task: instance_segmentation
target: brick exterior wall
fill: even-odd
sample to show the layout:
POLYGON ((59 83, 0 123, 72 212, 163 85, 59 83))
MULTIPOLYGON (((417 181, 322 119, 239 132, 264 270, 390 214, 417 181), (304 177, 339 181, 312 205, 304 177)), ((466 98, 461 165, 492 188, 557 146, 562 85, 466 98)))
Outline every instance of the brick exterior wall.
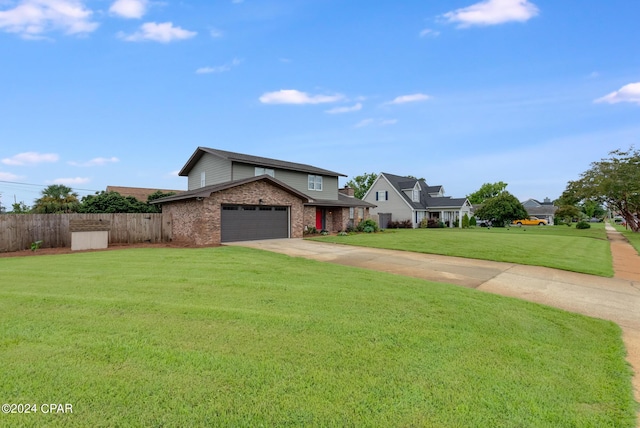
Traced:
POLYGON ((163 214, 170 215, 172 220, 172 242, 182 245, 196 246, 213 245, 208 243, 207 237, 211 236, 212 231, 205 219, 204 201, 198 201, 194 199, 179 201, 163 204, 162 208, 163 214))
MULTIPOLYGON (((369 208, 364 208, 362 217, 360 214, 360 208, 354 207, 354 220, 349 219, 349 207, 322 207, 325 211, 325 226, 326 230, 333 233, 346 230, 351 221, 354 227, 362 220, 370 218, 369 208)), ((307 228, 316 227, 316 206, 304 206, 304 226, 307 228)))
MULTIPOLYGON (((213 246, 221 244, 221 204, 254 205, 259 205, 262 199, 262 205, 288 206, 290 218, 290 237, 302 239, 305 227, 315 227, 316 221, 316 206, 303 206, 303 201, 290 193, 264 181, 255 181, 215 193, 209 197, 201 200, 191 199, 165 203, 162 208, 164 213, 170 215, 172 220, 172 232, 173 242, 180 245, 193 246, 213 246)), ((330 232, 337 232, 346 230, 351 221, 354 227, 362 220, 370 218, 369 208, 364 208, 362 217, 360 214, 361 208, 354 208, 354 220, 349 220, 349 207, 322 207, 325 211, 326 229, 330 232)))
POLYGON ((173 225, 173 241, 178 244, 200 246, 212 246, 221 244, 221 204, 259 205, 259 201, 262 200, 262 205, 288 206, 290 213, 290 237, 300 239, 303 235, 303 201, 290 193, 263 181, 255 181, 239 186, 218 192, 202 200, 191 199, 163 204, 163 213, 171 214, 173 225))

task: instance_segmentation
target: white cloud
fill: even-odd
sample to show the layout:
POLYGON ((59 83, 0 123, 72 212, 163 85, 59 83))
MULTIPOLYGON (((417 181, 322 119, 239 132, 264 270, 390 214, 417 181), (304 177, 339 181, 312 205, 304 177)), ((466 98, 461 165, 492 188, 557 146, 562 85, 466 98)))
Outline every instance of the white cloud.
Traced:
POLYGON ((234 58, 231 62, 223 65, 211 67, 201 67, 196 70, 196 74, 204 74, 219 73, 229 71, 234 67, 239 65, 241 62, 241 60, 234 58))
POLYGON ((513 21, 524 22, 540 14, 537 6, 527 0, 485 0, 472 5, 446 13, 442 15, 449 23, 458 23, 459 29, 476 25, 481 26, 495 25, 513 21))
POLYGON ((172 22, 160 23, 150 22, 142 25, 139 31, 133 34, 129 35, 122 33, 117 34, 119 37, 126 41, 138 42, 141 41, 152 41, 164 43, 168 43, 177 40, 182 40, 191 38, 197 35, 197 33, 183 29, 179 27, 174 27, 172 22))
POLYGON ((109 12, 124 18, 133 19, 138 19, 142 17, 146 12, 148 7, 148 0, 117 0, 110 6, 109 12))
POLYGON ((53 163, 58 161, 59 157, 57 154, 51 153, 44 154, 35 152, 23 152, 8 158, 1 159, 3 164, 16 166, 29 165, 34 165, 42 163, 53 163))
POLYGON ((399 121, 396 119, 382 119, 384 120, 381 120, 377 123, 381 126, 394 125, 399 121))
POLYGON ((419 33, 420 37, 428 37, 426 36, 432 37, 436 37, 440 35, 440 33, 439 31, 426 28, 427 29, 424 29, 419 33))
POLYGON ((362 120, 355 125, 356 128, 365 127, 370 125, 374 123, 374 119, 370 118, 368 118, 362 120))
POLYGON ((224 36, 224 32, 221 30, 214 28, 210 30, 210 36, 213 38, 220 38, 224 36))
POLYGON ((12 9, 0 11, 0 30, 11 33, 16 33, 27 39, 43 39, 42 33, 59 30, 67 34, 79 34, 92 32, 100 25, 90 20, 93 12, 85 7, 81 0, 22 0, 17 6, 12 9))
POLYGON ((76 177, 74 178, 58 178, 54 180, 49 182, 49 183, 54 184, 73 185, 89 183, 90 179, 85 177, 76 177))
POLYGON ((621 102, 628 102, 635 103, 640 105, 640 81, 635 83, 631 83, 624 86, 622 88, 596 100, 593 102, 599 103, 603 102, 613 104, 621 102))
POLYGON ((11 173, 5 172, 0 171, 0 180, 5 181, 14 181, 20 179, 21 177, 17 175, 11 173))
POLYGON ((394 125, 399 121, 396 119, 378 119, 368 118, 362 120, 355 125, 353 126, 356 128, 360 128, 370 126, 385 126, 394 125))
POLYGON ((270 92, 264 94, 259 98, 260 102, 267 104, 315 104, 336 102, 341 100, 345 97, 339 94, 333 95, 312 95, 296 90, 282 90, 278 91, 270 92))
POLYGON ((387 103, 390 104, 402 104, 406 103, 423 101, 427 100, 431 98, 429 95, 418 93, 414 94, 406 95, 396 97, 395 99, 387 103))
POLYGON ((76 162, 72 161, 68 162, 70 165, 77 166, 85 167, 98 166, 104 165, 110 163, 116 163, 120 161, 117 157, 112 157, 108 158, 102 157, 97 157, 85 162, 76 162))
POLYGON ((354 105, 349 107, 348 106, 342 107, 336 107, 332 109, 324 111, 326 112, 324 113, 333 114, 339 114, 358 111, 362 108, 362 103, 358 103, 354 105))

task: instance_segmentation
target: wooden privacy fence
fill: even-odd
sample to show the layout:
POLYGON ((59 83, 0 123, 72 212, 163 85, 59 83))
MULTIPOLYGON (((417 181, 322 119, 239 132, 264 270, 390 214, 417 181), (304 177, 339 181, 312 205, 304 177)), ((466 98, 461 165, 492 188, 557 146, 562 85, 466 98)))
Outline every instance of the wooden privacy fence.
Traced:
POLYGON ((169 214, 126 214, 122 213, 104 214, 84 214, 73 213, 69 214, 8 214, 0 215, 0 252, 18 251, 30 248, 33 242, 42 241, 41 248, 71 247, 71 232, 69 226, 70 220, 83 220, 104 221, 110 223, 109 244, 161 243, 171 241, 172 220, 169 214))

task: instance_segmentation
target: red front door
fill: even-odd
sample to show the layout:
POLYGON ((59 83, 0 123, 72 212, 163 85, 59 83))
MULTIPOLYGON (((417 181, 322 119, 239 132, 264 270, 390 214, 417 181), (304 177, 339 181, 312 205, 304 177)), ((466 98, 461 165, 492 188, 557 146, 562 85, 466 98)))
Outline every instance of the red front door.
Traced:
POLYGON ((318 208, 316 208, 316 229, 319 231, 324 229, 323 224, 323 215, 324 213, 322 209, 318 208))

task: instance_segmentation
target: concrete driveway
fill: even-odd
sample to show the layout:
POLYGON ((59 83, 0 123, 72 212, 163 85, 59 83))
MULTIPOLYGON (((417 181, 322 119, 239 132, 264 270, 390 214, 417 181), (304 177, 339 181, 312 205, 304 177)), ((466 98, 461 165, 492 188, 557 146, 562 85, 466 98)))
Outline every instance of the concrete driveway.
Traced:
POLYGON ((375 270, 433 281, 448 283, 506 296, 513 297, 615 322, 622 328, 624 341, 628 352, 627 358, 636 373, 633 382, 636 400, 640 401, 640 281, 606 278, 539 267, 391 250, 376 249, 294 239, 279 239, 276 240, 253 241, 230 244, 265 250, 314 260, 375 270))

